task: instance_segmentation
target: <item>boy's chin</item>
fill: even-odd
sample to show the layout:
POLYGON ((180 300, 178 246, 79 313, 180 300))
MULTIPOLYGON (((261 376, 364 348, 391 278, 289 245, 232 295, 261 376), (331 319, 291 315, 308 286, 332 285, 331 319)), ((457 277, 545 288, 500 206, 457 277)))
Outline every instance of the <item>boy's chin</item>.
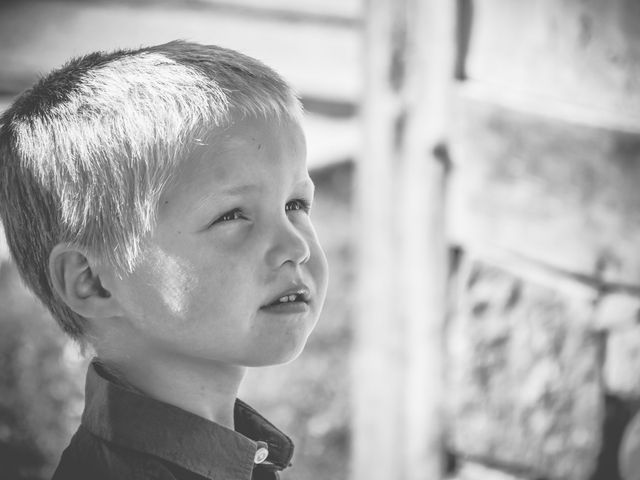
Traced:
POLYGON ((275 352, 266 352, 262 355, 257 356, 249 361, 246 366, 249 367, 265 367, 270 366, 283 365, 291 362, 298 358, 304 349, 306 341, 296 348, 285 349, 275 352))

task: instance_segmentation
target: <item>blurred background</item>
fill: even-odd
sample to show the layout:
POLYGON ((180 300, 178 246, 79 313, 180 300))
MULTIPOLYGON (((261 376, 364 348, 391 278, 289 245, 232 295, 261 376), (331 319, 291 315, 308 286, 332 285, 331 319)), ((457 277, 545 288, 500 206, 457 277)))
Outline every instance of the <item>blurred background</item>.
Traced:
MULTIPOLYGON (((325 312, 303 355, 292 364, 252 370, 240 395, 293 437, 297 448, 293 466, 282 475, 284 479, 610 480, 640 478, 640 434, 634 418, 640 404, 640 3, 633 0, 81 0, 0 1, 0 111, 39 77, 72 56, 92 51, 161 43, 178 38, 230 47, 265 61, 293 83, 305 104, 310 170, 318 190, 313 219, 331 265, 331 280, 325 312)), ((0 234, 0 479, 47 479, 80 419, 86 361, 21 284, 0 234)))

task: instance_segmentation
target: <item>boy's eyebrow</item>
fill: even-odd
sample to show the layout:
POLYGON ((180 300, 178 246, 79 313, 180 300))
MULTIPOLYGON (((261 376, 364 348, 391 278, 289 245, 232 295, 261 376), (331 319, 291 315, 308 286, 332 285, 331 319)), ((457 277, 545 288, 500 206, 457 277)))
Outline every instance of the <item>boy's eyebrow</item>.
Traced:
POLYGON ((260 189, 259 185, 247 184, 244 184, 223 188, 219 190, 207 192, 196 199, 194 203, 195 204, 194 208, 196 211, 202 208, 206 208, 210 201, 220 197, 227 197, 240 196, 260 189))
MULTIPOLYGON (((242 184, 224 188, 220 190, 209 192, 199 197, 195 203, 195 209, 197 210, 206 206, 207 202, 218 197, 235 196, 240 196, 243 194, 254 192, 262 189, 261 185, 251 184, 242 184)), ((295 189, 305 189, 309 188, 313 194, 315 191, 315 185, 310 177, 306 177, 297 182, 294 186, 295 189)))
MULTIPOLYGON (((264 188, 260 185, 254 184, 242 184, 224 188, 216 192, 212 192, 203 197, 207 199, 218 196, 228 195, 229 196, 239 195, 252 192, 264 188)), ((311 178, 307 176, 294 184, 294 188, 310 188, 315 191, 315 185, 311 178)))
POLYGON ((239 195, 252 192, 253 191, 260 190, 261 188, 260 186, 252 184, 242 184, 230 187, 224 188, 220 190, 213 192, 205 197, 207 198, 225 195, 230 196, 239 195))

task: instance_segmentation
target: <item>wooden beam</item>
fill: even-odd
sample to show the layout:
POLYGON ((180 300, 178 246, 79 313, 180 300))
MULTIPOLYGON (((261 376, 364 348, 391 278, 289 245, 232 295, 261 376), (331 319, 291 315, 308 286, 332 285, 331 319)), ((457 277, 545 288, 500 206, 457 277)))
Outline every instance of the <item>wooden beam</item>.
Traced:
POLYGON ((423 479, 436 480, 442 477, 443 326, 445 306, 446 255, 443 211, 448 99, 454 64, 454 2, 447 0, 369 0, 365 13, 365 95, 363 105, 364 143, 356 174, 356 194, 359 224, 358 252, 359 296, 354 347, 353 416, 353 454, 352 477, 356 480, 423 479))

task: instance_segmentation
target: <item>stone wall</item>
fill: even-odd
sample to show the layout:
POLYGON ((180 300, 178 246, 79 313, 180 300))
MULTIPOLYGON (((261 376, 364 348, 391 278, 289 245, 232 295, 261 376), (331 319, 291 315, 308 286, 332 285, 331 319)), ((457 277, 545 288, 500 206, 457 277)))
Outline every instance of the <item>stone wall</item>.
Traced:
POLYGON ((461 3, 469 30, 469 50, 456 93, 452 147, 453 164, 449 193, 449 235, 456 250, 448 336, 449 425, 447 443, 456 460, 459 478, 469 480, 493 478, 516 479, 608 480, 640 478, 639 435, 632 422, 640 397, 640 24, 640 3, 621 0, 479 0, 461 3))

